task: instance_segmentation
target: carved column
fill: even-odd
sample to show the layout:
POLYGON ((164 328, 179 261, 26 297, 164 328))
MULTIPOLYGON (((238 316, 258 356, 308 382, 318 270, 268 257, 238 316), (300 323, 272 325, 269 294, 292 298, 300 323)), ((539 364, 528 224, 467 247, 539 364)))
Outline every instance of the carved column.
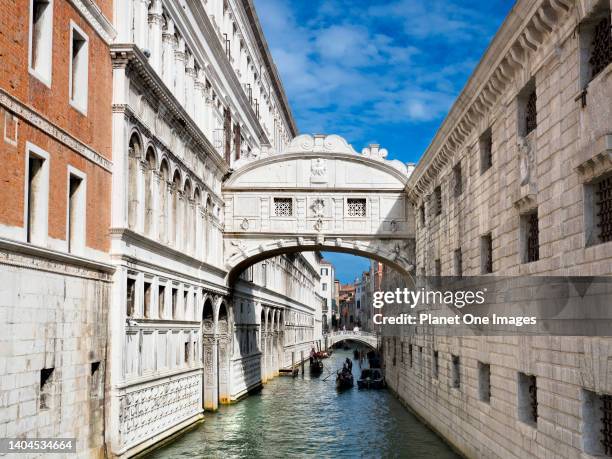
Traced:
POLYGON ((176 49, 174 53, 175 80, 174 78, 174 94, 181 105, 185 106, 185 42, 179 35, 176 49))
POLYGON ((149 31, 148 36, 148 47, 151 54, 150 55, 149 62, 155 71, 161 76, 162 74, 162 59, 163 51, 162 38, 163 32, 162 30, 164 21, 161 0, 152 0, 151 5, 149 9, 148 20, 149 31))
MULTIPOLYGON (((218 363, 218 347, 216 338, 210 334, 206 334, 206 324, 204 324, 205 332, 203 339, 203 396, 204 404, 203 408, 210 411, 214 411, 218 409, 218 389, 217 385, 218 363)), ((212 321, 210 324, 212 331, 212 321)))
POLYGON ((162 59, 162 74, 163 80, 167 87, 172 90, 174 87, 174 62, 175 60, 174 51, 176 44, 174 25, 173 21, 169 18, 166 18, 166 26, 162 35, 162 46, 163 50, 162 59))
POLYGON ((187 112, 192 119, 197 122, 195 114, 195 106, 196 102, 195 91, 195 83, 196 75, 194 57, 189 53, 186 59, 186 65, 185 74, 186 78, 185 87, 185 107, 187 112))

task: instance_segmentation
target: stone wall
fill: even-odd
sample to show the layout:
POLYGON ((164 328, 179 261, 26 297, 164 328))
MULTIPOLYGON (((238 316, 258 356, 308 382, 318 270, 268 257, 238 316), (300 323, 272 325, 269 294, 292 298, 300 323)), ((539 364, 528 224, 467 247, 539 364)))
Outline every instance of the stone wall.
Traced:
MULTIPOLYGON (((518 1, 407 184, 417 212, 416 274, 441 275, 609 275, 611 271, 612 242, 602 242, 594 214, 598 214, 592 188, 598 179, 612 171, 612 163, 606 158, 610 151, 612 83, 609 63, 594 77, 589 65, 592 26, 610 17, 609 1, 570 2, 566 1, 518 1), (525 219, 533 214, 535 219, 536 252, 528 252, 529 227, 525 219), (535 102, 535 119, 531 103, 535 102)), ((588 457, 600 450, 601 411, 594 409, 603 394, 612 394, 612 340, 605 338, 565 337, 439 337, 424 329, 424 334, 385 341, 385 359, 389 384, 402 400, 468 457, 588 457), (537 415, 534 421, 526 408, 524 394, 531 386, 537 391, 537 415), (490 379, 490 397, 483 395, 483 378, 490 379)), ((384 290, 405 284, 398 275, 386 275, 384 290)))

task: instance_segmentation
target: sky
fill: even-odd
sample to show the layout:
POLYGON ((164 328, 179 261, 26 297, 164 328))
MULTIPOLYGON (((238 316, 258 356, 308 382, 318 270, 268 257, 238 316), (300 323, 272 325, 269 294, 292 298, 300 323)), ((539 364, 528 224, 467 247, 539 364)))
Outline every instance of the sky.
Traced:
MULTIPOLYGON (((416 162, 423 153, 514 2, 508 0, 254 0, 272 56, 277 66, 300 133, 334 133, 343 136, 358 152, 371 143, 378 143, 389 152, 388 159, 416 162)), ((343 281, 354 280, 368 265, 368 261, 342 254, 325 254, 328 259, 337 264, 337 273, 343 281)))

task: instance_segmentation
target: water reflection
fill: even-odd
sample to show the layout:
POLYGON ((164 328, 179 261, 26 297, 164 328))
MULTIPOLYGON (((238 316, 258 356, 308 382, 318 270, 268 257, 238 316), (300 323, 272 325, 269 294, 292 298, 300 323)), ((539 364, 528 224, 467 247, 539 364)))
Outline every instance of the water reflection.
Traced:
MULTIPOLYGON (((340 392, 335 389, 335 373, 346 357, 352 357, 352 351, 337 350, 330 359, 324 360, 325 368, 321 377, 310 376, 306 364, 306 374, 297 378, 279 377, 266 384, 261 393, 250 397, 235 405, 223 406, 216 414, 207 413, 205 423, 168 446, 151 454, 150 458, 177 458, 181 457, 212 458, 325 457, 372 457, 433 458, 440 459, 457 457, 444 442, 409 412, 386 390, 361 391, 356 388, 340 392)), ((356 380, 360 373, 358 360, 353 360, 353 373, 356 380)))

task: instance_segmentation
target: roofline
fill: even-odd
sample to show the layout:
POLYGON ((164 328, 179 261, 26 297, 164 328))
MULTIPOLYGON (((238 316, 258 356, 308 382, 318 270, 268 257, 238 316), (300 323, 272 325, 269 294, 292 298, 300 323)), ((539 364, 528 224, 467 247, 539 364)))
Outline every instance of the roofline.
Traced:
POLYGON ((242 4, 248 18, 251 27, 255 33, 255 36, 259 50, 262 56, 276 92, 280 98, 282 109, 284 113, 293 137, 297 136, 299 132, 283 86, 276 66, 272 57, 257 14, 254 6, 252 0, 242 0, 242 4))

